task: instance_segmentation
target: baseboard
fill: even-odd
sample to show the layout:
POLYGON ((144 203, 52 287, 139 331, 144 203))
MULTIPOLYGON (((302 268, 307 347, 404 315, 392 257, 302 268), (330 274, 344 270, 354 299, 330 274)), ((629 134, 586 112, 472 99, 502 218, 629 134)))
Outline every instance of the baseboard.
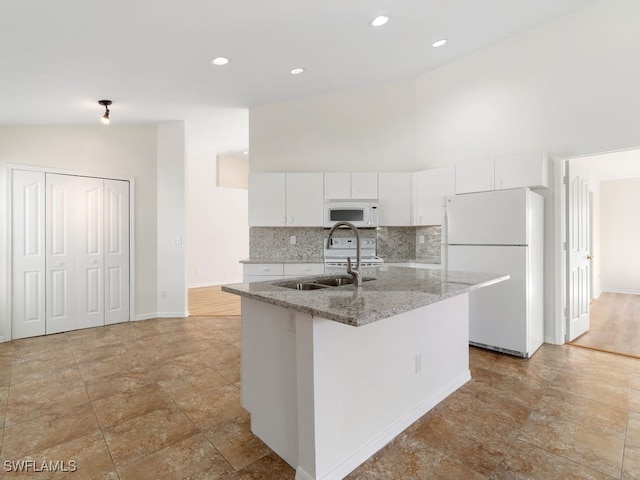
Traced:
POLYGON ((605 293, 614 293, 625 294, 636 295, 640 295, 640 291, 635 290, 615 289, 603 289, 602 292, 605 293))
POLYGON ((1 343, 9 341, 11 341, 3 336, 0 336, 0 343, 1 343))
POLYGON ((153 313, 148 313, 146 314, 139 314, 135 316, 134 321, 139 321, 152 319, 157 318, 157 314, 153 313))
POLYGON ((407 428, 455 391, 466 383, 471 379, 470 370, 458 376, 422 402, 416 407, 401 418, 349 457, 343 462, 335 467, 322 477, 315 478, 299 467, 296 470, 296 475, 295 480, 341 480, 390 442, 407 428))

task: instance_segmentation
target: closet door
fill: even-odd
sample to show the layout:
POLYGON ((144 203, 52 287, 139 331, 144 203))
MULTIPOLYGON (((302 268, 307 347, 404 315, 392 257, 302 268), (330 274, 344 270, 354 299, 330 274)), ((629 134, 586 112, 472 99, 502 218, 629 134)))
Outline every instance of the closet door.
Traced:
POLYGON ((76 272, 77 292, 74 297, 76 303, 77 321, 76 328, 85 328, 104 325, 105 314, 104 307, 104 184, 103 178, 81 177, 75 177, 75 199, 76 272))
POLYGON ((46 333, 50 334, 77 329, 76 297, 77 289, 76 260, 76 223, 77 218, 76 177, 67 175, 46 174, 47 201, 46 240, 46 273, 47 277, 46 292, 46 333))
POLYGON ((129 267, 130 263, 129 252, 130 221, 129 216, 129 182, 105 179, 104 183, 105 251, 105 324, 110 324, 130 321, 130 274, 129 267))
POLYGON ((45 174, 41 172, 14 170, 12 174, 12 311, 12 328, 11 337, 15 339, 41 335, 45 334, 45 189, 45 174))

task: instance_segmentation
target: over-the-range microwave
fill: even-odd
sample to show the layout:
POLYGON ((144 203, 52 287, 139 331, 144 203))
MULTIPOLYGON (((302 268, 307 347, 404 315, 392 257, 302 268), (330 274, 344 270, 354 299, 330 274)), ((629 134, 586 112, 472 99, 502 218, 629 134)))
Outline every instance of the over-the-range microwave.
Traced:
POLYGON ((334 224, 340 221, 346 221, 360 228, 372 228, 378 226, 378 204, 377 200, 333 200, 325 202, 324 227, 329 228, 334 226, 334 224))

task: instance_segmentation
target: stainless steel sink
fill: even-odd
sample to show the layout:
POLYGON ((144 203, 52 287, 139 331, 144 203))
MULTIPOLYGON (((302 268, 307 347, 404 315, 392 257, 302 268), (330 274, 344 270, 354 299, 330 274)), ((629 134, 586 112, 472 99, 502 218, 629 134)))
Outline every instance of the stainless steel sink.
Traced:
MULTIPOLYGON (((278 286, 298 290, 314 290, 333 287, 353 284, 353 278, 349 276, 339 276, 335 277, 323 278, 307 282, 291 282, 278 284, 278 286)), ((374 280, 374 278, 363 278, 362 281, 369 281, 374 280)))
POLYGON ((331 286, 322 284, 310 282, 290 282, 292 283, 280 284, 279 286, 292 289, 299 290, 314 290, 328 288, 331 286))

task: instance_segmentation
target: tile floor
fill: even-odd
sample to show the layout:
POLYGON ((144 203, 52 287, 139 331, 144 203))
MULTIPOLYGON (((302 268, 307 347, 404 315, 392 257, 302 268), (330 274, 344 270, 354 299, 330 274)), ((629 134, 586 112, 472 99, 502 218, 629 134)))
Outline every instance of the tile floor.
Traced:
MULTIPOLYGON (((157 319, 0 343, 0 476, 4 478, 64 478, 112 480, 177 479, 271 480, 294 479, 295 472, 249 432, 249 416, 240 406, 239 376, 240 334, 238 317, 218 318, 191 317, 187 319, 157 319), (31 460, 42 471, 42 461, 76 463, 77 472, 20 474, 6 471, 6 466, 23 459, 31 460)), ((399 437, 346 478, 350 480, 443 479, 640 479, 640 360, 568 346, 543 346, 530 361, 472 348, 470 356, 473 379, 404 432, 399 437)))

